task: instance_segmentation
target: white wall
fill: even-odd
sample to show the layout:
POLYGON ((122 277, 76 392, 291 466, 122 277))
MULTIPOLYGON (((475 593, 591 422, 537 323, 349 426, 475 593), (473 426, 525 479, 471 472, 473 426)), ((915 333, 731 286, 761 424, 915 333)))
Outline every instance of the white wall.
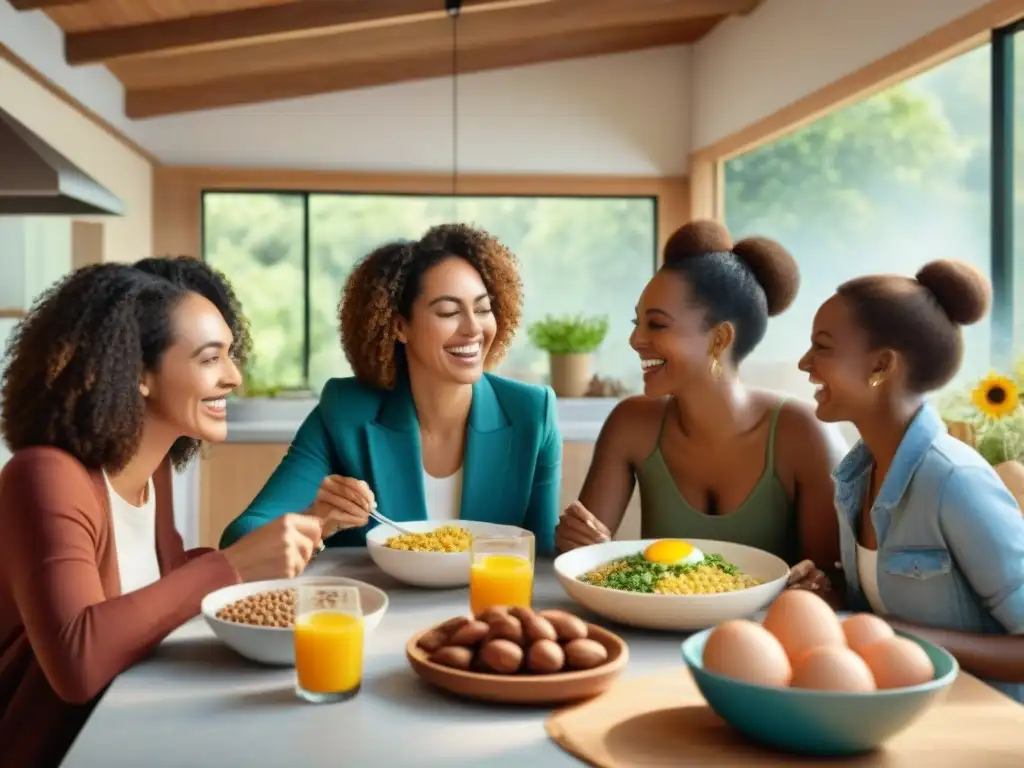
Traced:
MULTIPOLYGON (((99 217, 105 226, 103 259, 109 261, 128 261, 152 254, 152 168, 150 162, 80 113, 6 60, 0 59, 0 105, 18 120, 125 202, 126 212, 123 217, 99 217)), ((33 67, 112 124, 122 129, 132 127, 123 113, 123 90, 118 82, 104 67, 73 69, 64 64, 62 32, 42 12, 20 13, 14 11, 6 0, 0 0, 0 41, 33 67)))
POLYGON ((988 0, 768 0, 749 16, 727 19, 694 46, 691 112, 691 133, 693 149, 706 147, 925 35, 983 5, 988 0))
MULTIPOLYGON (((680 46, 465 75, 459 77, 459 168, 465 172, 490 173, 684 175, 689 147, 690 47, 680 46)), ((150 119, 136 123, 135 136, 162 160, 174 164, 255 165, 313 169, 323 168, 372 171, 449 172, 452 167, 451 80, 443 78, 326 95, 150 119)))

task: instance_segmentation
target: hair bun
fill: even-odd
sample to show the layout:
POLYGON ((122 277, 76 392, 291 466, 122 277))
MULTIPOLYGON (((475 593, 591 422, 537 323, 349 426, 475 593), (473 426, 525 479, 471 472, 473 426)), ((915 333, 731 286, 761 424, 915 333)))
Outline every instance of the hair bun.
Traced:
POLYGON ((796 298, 800 284, 800 273, 795 259, 784 247, 775 241, 764 237, 750 237, 737 242, 731 250, 749 268, 767 296, 767 309, 770 316, 778 315, 787 309, 796 298))
POLYGON ((696 220, 683 226, 673 233, 666 244, 664 251, 664 259, 666 263, 676 262, 683 259, 703 254, 732 251, 733 245, 730 234, 722 224, 712 220, 696 220))
POLYGON ((952 322, 958 325, 968 325, 978 322, 987 314, 991 303, 991 284, 980 271, 972 265, 965 262, 952 260, 936 260, 925 265, 916 275, 917 282, 932 293, 939 304, 952 322))

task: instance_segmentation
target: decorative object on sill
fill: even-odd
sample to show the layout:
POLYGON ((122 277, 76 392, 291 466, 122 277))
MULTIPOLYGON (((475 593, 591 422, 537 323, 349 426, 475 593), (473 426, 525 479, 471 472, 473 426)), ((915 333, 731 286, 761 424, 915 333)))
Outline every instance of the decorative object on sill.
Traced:
POLYGON ((585 397, 608 398, 621 398, 630 394, 628 389, 620 380, 609 377, 604 379, 595 374, 591 379, 585 397))
POLYGON ((590 379, 591 356, 605 340, 608 328, 607 316, 585 317, 581 315, 556 317, 547 314, 544 319, 531 324, 528 329, 529 339, 534 346, 548 353, 550 357, 550 384, 559 397, 577 398, 586 396, 590 379))
POLYGON ((977 383, 971 390, 955 393, 947 400, 943 412, 949 434, 974 448, 991 464, 1024 511, 1024 419, 1024 411, 1020 399, 1020 375, 1024 370, 1024 365, 1017 365, 1017 376, 1012 377, 991 373, 977 383))

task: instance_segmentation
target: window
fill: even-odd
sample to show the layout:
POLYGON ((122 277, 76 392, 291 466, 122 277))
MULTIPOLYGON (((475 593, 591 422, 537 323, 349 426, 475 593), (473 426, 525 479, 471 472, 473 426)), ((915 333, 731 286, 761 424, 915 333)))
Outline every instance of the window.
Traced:
POLYGON ((504 242, 520 260, 525 292, 524 322, 499 374, 531 382, 545 382, 548 369, 546 356, 529 345, 524 327, 547 314, 606 314, 611 324, 607 338, 595 357, 594 372, 621 380, 634 389, 640 388, 640 371, 628 342, 634 305, 656 266, 656 200, 649 197, 459 197, 398 195, 265 192, 207 192, 203 194, 204 258, 231 278, 253 330, 254 361, 246 376, 249 392, 308 387, 317 393, 330 377, 351 375, 337 336, 337 308, 342 286, 355 261, 379 245, 397 238, 417 239, 431 226, 457 219, 485 228, 504 242))
MULTIPOLYGON (((913 275, 925 262, 939 258, 956 258, 973 263, 989 276, 992 264, 991 233, 992 75, 991 50, 988 45, 960 56, 888 90, 834 112, 792 134, 725 162, 725 215, 734 238, 756 233, 777 239, 791 251, 801 267, 802 287, 793 308, 771 321, 766 338, 745 365, 745 376, 761 385, 808 395, 807 377, 796 369, 796 361, 808 347, 814 313, 842 281, 862 274, 886 272, 913 275)), ((991 322, 985 321, 966 330, 966 358, 960 376, 971 377, 985 372, 991 361, 991 322)))
MULTIPOLYGON (((1004 31, 1002 42, 997 38, 995 45, 1004 44, 1007 55, 1004 60, 1004 66, 1011 77, 1003 81, 1008 130, 1005 137, 1004 150, 1011 150, 1007 164, 1013 174, 1006 180, 1012 199, 1009 203, 1009 235, 1012 242, 1012 254, 1011 267, 1014 286, 1013 297, 1013 348, 1018 356, 1024 354, 1024 19, 1015 26, 1004 31)), ((997 111, 997 121, 1002 113, 997 111)))

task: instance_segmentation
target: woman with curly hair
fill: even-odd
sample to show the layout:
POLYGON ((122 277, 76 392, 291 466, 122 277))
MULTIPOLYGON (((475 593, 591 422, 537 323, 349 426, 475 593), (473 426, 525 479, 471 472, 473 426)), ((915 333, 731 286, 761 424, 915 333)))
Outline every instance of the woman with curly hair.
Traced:
POLYGON ((799 364, 816 386, 817 416, 825 422, 852 421, 862 437, 836 470, 836 504, 848 606, 855 610, 872 610, 897 627, 932 640, 951 652, 966 671, 986 680, 1019 701, 1024 701, 1024 519, 1017 503, 993 469, 975 450, 948 434, 944 421, 924 397, 948 383, 960 368, 963 354, 962 326, 978 322, 988 311, 991 292, 988 281, 969 264, 938 260, 925 265, 914 278, 886 275, 865 276, 845 283, 817 310, 809 350, 799 364))
POLYGON ((173 521, 170 466, 181 468, 197 451, 200 440, 219 441, 226 437, 225 398, 240 382, 235 359, 244 359, 249 346, 248 330, 232 291, 223 278, 201 262, 189 259, 148 259, 136 265, 104 264, 80 269, 45 292, 15 331, 4 360, 0 431, 14 454, 0 474, 0 749, 5 764, 41 768, 58 764, 97 697, 119 673, 147 655, 169 632, 199 613, 202 597, 216 589, 243 581, 295 576, 305 566, 320 537, 322 527, 316 519, 292 515, 222 551, 203 549, 185 551, 173 521))
POLYGON ((608 540, 619 525, 636 483, 640 486, 642 538, 698 538, 731 541, 764 549, 795 565, 792 583, 823 591, 827 586, 810 563, 833 563, 839 558, 830 473, 845 451, 841 439, 822 428, 810 407, 768 392, 747 389, 738 377, 739 366, 765 336, 768 318, 787 309, 796 296, 800 278, 794 259, 780 245, 764 238, 749 238, 733 244, 727 230, 713 222, 694 222, 679 229, 666 244, 663 266, 648 284, 639 300, 631 343, 643 368, 645 396, 626 399, 615 408, 602 430, 580 498, 565 511, 558 528, 558 547, 564 550, 608 540))
POLYGON ((515 257, 490 234, 459 223, 432 227, 420 241, 389 243, 366 256, 349 276, 340 303, 341 341, 355 376, 328 381, 315 408, 301 426, 284 459, 247 510, 226 528, 221 545, 227 545, 288 511, 307 510, 324 522, 325 531, 341 531, 326 541, 330 546, 363 546, 372 504, 396 521, 464 519, 518 525, 534 532, 538 551, 551 551, 558 512, 561 448, 553 391, 486 373, 503 359, 522 315, 522 287, 515 257))

